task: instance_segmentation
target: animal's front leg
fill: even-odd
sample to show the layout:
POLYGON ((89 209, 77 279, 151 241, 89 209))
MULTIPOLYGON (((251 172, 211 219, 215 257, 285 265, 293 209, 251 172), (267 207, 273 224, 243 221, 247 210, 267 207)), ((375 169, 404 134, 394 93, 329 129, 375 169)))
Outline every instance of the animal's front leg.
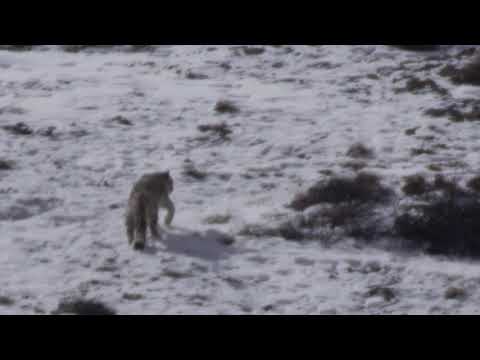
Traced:
POLYGON ((136 221, 137 226, 135 239, 134 242, 133 246, 135 250, 143 250, 145 249, 146 241, 146 219, 143 217, 139 217, 138 221, 136 221))
POLYGON ((152 205, 149 208, 148 213, 149 211, 148 218, 150 231, 154 239, 160 239, 161 236, 160 236, 158 224, 158 206, 152 205))
POLYGON ((169 197, 167 197, 166 200, 166 204, 167 214, 165 218, 165 224, 170 227, 172 222, 175 215, 175 207, 173 203, 169 197))

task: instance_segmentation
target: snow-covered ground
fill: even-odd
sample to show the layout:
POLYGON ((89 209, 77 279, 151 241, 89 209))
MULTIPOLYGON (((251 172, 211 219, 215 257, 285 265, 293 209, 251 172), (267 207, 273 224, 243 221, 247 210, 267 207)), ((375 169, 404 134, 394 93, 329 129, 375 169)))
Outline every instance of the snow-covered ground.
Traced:
POLYGON ((424 110, 444 102, 438 93, 396 93, 394 89, 402 86, 400 63, 412 70, 424 68, 427 62, 433 66, 415 73, 420 79, 428 75, 457 98, 480 96, 480 90, 466 86, 456 87, 436 74, 443 59, 424 60, 431 55, 400 51, 383 45, 261 46, 258 54, 246 54, 242 48, 231 46, 160 46, 153 52, 102 51, 66 53, 53 46, 26 52, 0 51, 0 126, 25 122, 36 133, 22 137, 0 129, 0 159, 16 161, 13 169, 0 171, 0 314, 50 314, 62 298, 76 296, 101 300, 121 314, 471 314, 480 311, 480 266, 476 262, 400 253, 357 244, 346 239, 326 249, 321 240, 298 243, 278 238, 251 238, 239 235, 247 224, 267 225, 295 214, 285 207, 295 195, 325 176, 326 169, 342 176, 354 173, 344 164, 352 160, 346 154, 352 143, 361 142, 373 148, 376 155, 364 168, 381 176, 382 181, 398 191, 403 176, 419 173, 433 174, 427 166, 440 163, 444 174, 477 175, 479 170, 480 133, 477 122, 456 123, 423 115, 424 110), (127 246, 123 218, 128 194, 134 181, 144 173, 170 169, 175 182, 173 197, 178 213, 163 242, 150 246, 145 253, 135 252, 127 246), (449 147, 439 153, 412 157, 410 149, 425 146, 421 136, 436 135, 449 147), (198 131, 198 126, 225 121, 232 131, 228 142, 198 131), (220 114, 213 109, 219 100, 233 101, 241 111, 233 114, 220 114), (186 176, 182 171, 188 162, 208 175, 202 180, 186 176), (236 238, 233 246, 225 246, 217 239, 225 233, 236 238), (465 296, 444 296, 451 287, 464 289, 465 296), (416 136, 405 136, 405 130, 420 126, 416 136), (211 217, 223 218, 220 224, 212 224, 211 217), (118 115, 132 124, 114 120, 118 115))

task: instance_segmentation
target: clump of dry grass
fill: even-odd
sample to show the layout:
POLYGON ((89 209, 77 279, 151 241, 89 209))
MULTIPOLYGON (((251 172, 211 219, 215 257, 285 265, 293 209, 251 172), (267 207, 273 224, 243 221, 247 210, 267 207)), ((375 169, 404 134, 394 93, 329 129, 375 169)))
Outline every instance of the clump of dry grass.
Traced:
POLYGON ((221 100, 216 103, 215 107, 215 111, 218 113, 225 114, 225 113, 232 114, 238 113, 240 111, 237 105, 234 103, 230 101, 226 100, 221 100))
POLYGON ((407 211, 396 217, 393 230, 395 234, 407 240, 411 246, 424 248, 428 253, 448 255, 471 256, 480 256, 480 211, 480 194, 462 189, 455 181, 446 179, 442 176, 437 176, 430 188, 439 191, 424 197, 422 204, 414 205, 407 211))
POLYGON ((469 85, 480 86, 480 56, 477 56, 470 62, 462 67, 458 68, 451 65, 447 65, 441 70, 440 75, 450 78, 453 83, 458 84, 465 84, 469 85))
POLYGON ((10 160, 0 159, 0 171, 5 171, 14 169, 15 162, 14 164, 14 162, 10 160))
POLYGON ((16 135, 29 135, 33 134, 34 131, 26 124, 22 122, 20 122, 13 125, 5 125, 1 127, 6 131, 16 135))
POLYGON ((397 93, 401 93, 408 92, 414 94, 418 92, 426 89, 439 94, 443 96, 448 94, 448 90, 439 86, 435 81, 431 79, 427 79, 423 80, 415 77, 412 77, 408 79, 404 88, 398 88, 394 90, 397 93))
POLYGON ((202 181, 206 179, 209 175, 207 173, 196 168, 196 167, 193 163, 189 162, 187 162, 184 166, 182 174, 187 177, 193 178, 193 179, 202 181))
POLYGON ((56 314, 71 314, 88 316, 99 315, 116 315, 116 311, 110 307, 103 303, 95 300, 83 299, 63 299, 59 304, 57 308, 53 313, 56 314))
POLYGON ((426 180, 422 175, 413 175, 404 178, 404 184, 402 190, 406 195, 413 196, 423 195, 431 190, 430 186, 426 180))
POLYGON ((439 49, 439 45, 389 45, 403 50, 418 52, 427 52, 434 51, 439 49))
POLYGON ((205 133, 205 132, 210 133, 218 134, 221 138, 226 138, 233 132, 225 122, 221 123, 215 124, 199 125, 198 128, 199 131, 205 133))
POLYGON ((476 176, 468 181, 467 186, 472 190, 480 193, 480 176, 476 176))
POLYGON ((351 146, 347 152, 347 156, 358 159, 359 158, 370 158, 374 157, 374 151, 363 144, 361 143, 356 143, 351 146))
POLYGON ((354 201, 364 203, 375 203, 382 202, 388 199, 392 193, 391 190, 381 185, 380 179, 377 175, 369 173, 360 173, 353 178, 348 178, 336 177, 332 178, 327 181, 320 181, 304 193, 298 194, 288 207, 298 211, 302 211, 312 206, 323 203, 327 203, 336 204, 344 202, 350 202, 354 201))

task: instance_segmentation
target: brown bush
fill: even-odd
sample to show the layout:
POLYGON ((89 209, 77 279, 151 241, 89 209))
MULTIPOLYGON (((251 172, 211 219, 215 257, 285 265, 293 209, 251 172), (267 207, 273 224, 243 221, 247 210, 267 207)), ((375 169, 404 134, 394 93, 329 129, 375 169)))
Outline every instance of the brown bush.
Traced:
POLYGON ((374 154, 373 150, 365 146, 364 144, 360 143, 356 143, 351 146, 347 152, 347 156, 354 158, 371 158, 375 155, 374 154))
POLYGON ((306 193, 298 194, 288 207, 298 211, 302 211, 312 206, 323 203, 331 203, 336 204, 344 202, 358 201, 363 203, 368 202, 382 202, 388 199, 392 193, 391 190, 386 188, 380 184, 380 180, 377 175, 368 173, 361 173, 353 178, 332 178, 325 182, 322 181, 311 187, 306 193))
POLYGON ((199 125, 197 129, 201 132, 206 132, 218 134, 220 137, 225 138, 232 133, 232 131, 228 126, 226 123, 218 123, 220 124, 199 125))
POLYGON ((29 135, 33 134, 34 131, 26 124, 22 122, 20 122, 13 125, 4 125, 2 128, 6 131, 16 135, 29 135))
POLYGON ((232 114, 240 112, 238 106, 233 103, 233 102, 225 100, 223 100, 216 103, 215 107, 215 111, 222 114, 227 113, 232 114))
POLYGON ((9 160, 0 159, 0 171, 12 170, 14 167, 14 162, 9 160))
POLYGON ((423 176, 419 175, 409 176, 404 178, 405 184, 403 185, 402 190, 406 195, 412 196, 423 195, 431 190, 430 186, 423 176))
POLYGON ((468 181, 467 186, 472 190, 480 193, 480 176, 476 176, 468 181))
POLYGON ((100 302, 95 300, 81 299, 63 299, 59 304, 57 308, 53 313, 56 314, 63 314, 67 313, 79 315, 84 315, 88 316, 97 315, 116 315, 116 311, 108 306, 100 302))
POLYGON ((459 70, 453 72, 451 78, 454 83, 461 84, 466 84, 471 85, 480 86, 480 56, 477 57, 471 62, 462 68, 458 69, 459 70))
POLYGON ((418 52, 429 52, 434 51, 439 49, 441 47, 438 45, 389 45, 403 50, 418 52))
POLYGON ((428 253, 437 254, 476 257, 480 256, 480 214, 480 195, 469 193, 458 186, 450 184, 441 196, 431 197, 426 204, 413 206, 414 212, 410 211, 396 217, 394 225, 394 232, 406 240, 411 246, 425 249, 428 253))

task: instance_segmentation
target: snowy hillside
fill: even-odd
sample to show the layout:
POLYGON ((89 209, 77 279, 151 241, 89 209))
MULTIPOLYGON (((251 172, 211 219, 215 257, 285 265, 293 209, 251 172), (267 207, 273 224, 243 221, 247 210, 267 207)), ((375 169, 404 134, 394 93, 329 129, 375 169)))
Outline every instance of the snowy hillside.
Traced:
POLYGON ((430 52, 407 51, 384 45, 326 45, 256 46, 197 45, 193 46, 159 46, 136 49, 124 47, 65 51, 57 46, 42 46, 24 51, 0 49, 0 314, 49 314, 57 312, 59 303, 68 298, 98 300, 121 314, 471 314, 480 312, 480 264, 466 256, 434 256, 414 247, 402 248, 403 241, 386 231, 371 235, 376 226, 390 228, 402 202, 414 201, 402 192, 406 177, 421 174, 429 181, 440 174, 464 186, 480 172, 480 134, 479 87, 454 83, 445 73, 444 66, 461 66, 473 58, 472 46, 445 46, 430 52), (390 196, 369 213, 368 242, 345 231, 344 226, 303 226, 308 218, 337 205, 322 204, 297 211, 288 205, 316 183, 337 177, 351 178, 362 172, 375 174, 390 196), (163 242, 152 243, 144 253, 128 248, 123 218, 130 188, 142 174, 169 169, 175 182, 176 217, 163 242))

